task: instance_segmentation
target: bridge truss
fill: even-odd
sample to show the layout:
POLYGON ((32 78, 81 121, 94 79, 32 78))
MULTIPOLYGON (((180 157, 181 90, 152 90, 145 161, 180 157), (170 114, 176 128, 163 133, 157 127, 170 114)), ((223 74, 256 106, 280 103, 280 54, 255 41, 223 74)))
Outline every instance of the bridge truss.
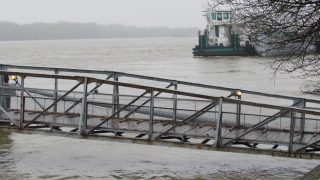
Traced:
POLYGON ((18 76, 13 85, 9 86, 0 85, 0 130, 5 131, 33 134, 42 134, 68 137, 114 141, 188 148, 273 155, 302 158, 320 158, 320 112, 318 108, 320 101, 287 96, 279 95, 193 83, 130 74, 118 72, 24 66, 0 65, 0 82, 5 75, 18 76), (121 77, 168 83, 164 88, 134 83, 123 82, 118 79, 121 77), (291 101, 289 105, 277 105, 259 102, 247 101, 242 98, 245 93, 253 99, 257 98, 264 102, 268 98, 291 101), (189 87, 204 88, 224 92, 225 96, 214 96, 188 92, 189 87), (97 74, 103 75, 104 79, 86 76, 75 76, 74 73, 97 74), (177 91, 178 84, 184 86, 187 90, 177 91), (64 72, 72 73, 74 75, 58 75, 64 72), (64 84, 62 88, 58 88, 60 84, 64 84), (52 86, 45 84, 52 82, 52 86), (38 71, 37 73, 29 71, 38 71))

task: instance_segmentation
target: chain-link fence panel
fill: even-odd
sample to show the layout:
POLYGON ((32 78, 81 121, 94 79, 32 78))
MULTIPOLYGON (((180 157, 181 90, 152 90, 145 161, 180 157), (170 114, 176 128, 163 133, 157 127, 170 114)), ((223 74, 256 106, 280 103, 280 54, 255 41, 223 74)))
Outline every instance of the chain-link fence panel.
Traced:
MULTIPOLYGON (((55 125, 68 126, 77 126, 78 124, 79 119, 82 106, 81 103, 79 103, 72 101, 61 100, 57 102, 56 101, 55 99, 45 98, 33 97, 29 97, 27 96, 23 99, 25 99, 25 112, 24 116, 25 122, 29 122, 35 120, 36 116, 37 118, 34 123, 40 123, 48 125, 55 124, 55 125), (67 108, 73 106, 72 111, 65 112, 67 108), (42 113, 40 117, 38 117, 37 117, 41 113, 42 113), (57 103, 54 106, 53 103, 57 103), (46 112, 42 111, 46 110, 46 112)), ((20 103, 19 101, 16 102, 20 103)), ((16 99, 19 100, 19 98, 16 99)))
POLYGON ((202 109, 211 103, 213 102, 209 101, 205 101, 195 100, 182 99, 182 100, 180 99, 175 100, 177 101, 177 109, 181 109, 197 111, 202 109))
POLYGON ((212 109, 200 115, 193 120, 193 122, 196 122, 202 124, 210 124, 215 125, 218 119, 219 113, 216 108, 217 108, 217 106, 212 109))
POLYGON ((224 112, 222 115, 222 125, 226 127, 231 127, 236 126, 236 120, 237 114, 235 113, 230 113, 224 112))
POLYGON ((294 139, 294 143, 304 144, 308 144, 314 142, 316 142, 320 140, 320 117, 315 115, 309 114, 299 113, 295 119, 296 121, 296 128, 297 132, 295 137, 294 139))
POLYGON ((310 114, 306 114, 302 113, 301 116, 301 120, 304 124, 303 132, 304 130, 304 132, 315 133, 320 133, 320 116, 310 114))
POLYGON ((241 140, 248 142, 259 141, 277 143, 289 143, 290 139, 291 118, 289 112, 285 113, 275 108, 267 108, 258 106, 239 104, 224 103, 223 106, 222 124, 224 129, 222 136, 223 138, 241 140))
POLYGON ((20 96, 10 96, 10 109, 15 110, 20 110, 20 96))

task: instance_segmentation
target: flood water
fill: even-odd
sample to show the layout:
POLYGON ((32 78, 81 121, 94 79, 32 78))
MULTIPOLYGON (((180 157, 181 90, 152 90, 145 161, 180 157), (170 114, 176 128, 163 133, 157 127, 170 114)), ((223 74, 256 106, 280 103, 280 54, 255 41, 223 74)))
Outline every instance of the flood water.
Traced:
MULTIPOLYGON (((141 145, 98 141, 82 140, 36 135, 10 134, 0 132, 0 179, 7 179, 286 179, 297 179, 319 164, 320 160, 293 159, 260 155, 230 153, 141 145)), ((272 71, 264 67, 269 58, 255 57, 193 57, 191 50, 197 42, 197 38, 143 38, 138 39, 67 40, 43 41, 22 41, 0 42, 0 54, 1 64, 71 68, 119 71, 138 74, 220 86, 239 88, 257 91, 316 99, 320 99, 318 96, 302 94, 299 88, 305 80, 295 79, 285 74, 279 74, 272 80, 272 71)))

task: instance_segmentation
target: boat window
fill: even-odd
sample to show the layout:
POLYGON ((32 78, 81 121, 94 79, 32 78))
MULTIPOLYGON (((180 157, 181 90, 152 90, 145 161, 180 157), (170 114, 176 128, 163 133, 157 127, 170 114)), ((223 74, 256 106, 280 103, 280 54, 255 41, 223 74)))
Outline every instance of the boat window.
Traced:
POLYGON ((228 19, 229 17, 228 18, 228 13, 223 13, 223 19, 228 19))
POLYGON ((222 13, 217 13, 217 17, 218 21, 221 21, 222 19, 222 13))
POLYGON ((216 19, 216 15, 217 14, 213 13, 210 15, 212 16, 212 20, 215 20, 216 19))

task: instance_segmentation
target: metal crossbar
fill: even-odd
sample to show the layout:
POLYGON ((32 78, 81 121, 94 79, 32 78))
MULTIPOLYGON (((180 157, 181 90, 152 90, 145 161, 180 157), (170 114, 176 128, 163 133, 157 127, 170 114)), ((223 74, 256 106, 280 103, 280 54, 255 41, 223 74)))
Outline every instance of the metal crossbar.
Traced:
POLYGON ((297 149, 296 151, 300 151, 309 147, 317 144, 318 143, 320 143, 320 138, 319 140, 312 142, 304 146, 297 149))
MULTIPOLYGON (((66 113, 67 113, 82 101, 83 98, 80 98, 79 101, 73 103, 68 109, 63 112, 66 113)), ((88 92, 92 93, 93 92, 101 86, 103 84, 101 84, 96 86, 91 90, 88 92)), ((87 94, 88 97, 90 94, 87 94)))
MULTIPOLYGON (((125 116, 124 118, 127 118, 131 115, 136 111, 138 110, 146 104, 150 102, 152 100, 149 99, 147 100, 139 106, 137 107, 125 116)), ((153 96, 155 97, 159 96, 159 95, 163 92, 158 92, 158 93, 153 96)), ((166 87, 167 88, 168 88, 172 86, 172 84, 171 84, 166 87)))
MULTIPOLYGON (((36 105, 40 105, 39 106, 43 111, 45 109, 43 105, 36 99, 35 99, 27 89, 24 89, 24 93, 25 91, 29 96, 30 97, 38 104, 36 105)), ((15 81, 17 85, 21 87, 21 84, 16 80, 18 79, 13 80, 15 81)))
MULTIPOLYGON (((67 113, 77 105, 81 102, 82 98, 80 98, 78 102, 74 102, 74 104, 70 106, 66 111, 65 109, 65 113, 67 113)), ((102 86, 102 83, 99 84, 94 87, 94 88, 89 91, 91 93, 98 89, 98 88, 102 86)), ((113 74, 109 75, 106 79, 107 80, 111 78, 112 76, 113 78, 113 74)), ((87 94, 88 97, 90 94, 87 94)))
POLYGON ((151 89, 149 89, 146 91, 138 97, 133 100, 125 106, 123 107, 119 110, 113 114, 109 117, 102 121, 101 123, 94 127, 86 133, 89 134, 93 133, 94 130, 100 127, 100 126, 108 121, 113 118, 123 110, 130 106, 130 105, 134 103, 142 97, 151 91, 151 89))
POLYGON ((216 106, 218 101, 215 101, 211 103, 202 109, 198 111, 184 120, 173 126, 164 132, 159 135, 155 137, 155 140, 160 140, 162 136, 166 134, 178 126, 180 126, 185 123, 194 119, 197 117, 201 116, 202 114, 207 113, 205 112, 211 109, 215 106, 216 106))
POLYGON ((258 128, 259 128, 275 120, 280 117, 287 115, 287 114, 291 112, 289 111, 281 112, 281 111, 279 112, 268 118, 267 118, 264 120, 256 124, 250 128, 248 129, 247 130, 236 137, 230 140, 223 144, 225 144, 226 145, 241 138, 242 137, 250 133, 258 128))
POLYGON ((79 83, 67 92, 53 103, 40 113, 32 120, 25 125, 24 128, 26 128, 35 121, 42 115, 50 109, 62 99, 72 92, 73 91, 82 84, 83 84, 84 80, 81 80, 79 83))

